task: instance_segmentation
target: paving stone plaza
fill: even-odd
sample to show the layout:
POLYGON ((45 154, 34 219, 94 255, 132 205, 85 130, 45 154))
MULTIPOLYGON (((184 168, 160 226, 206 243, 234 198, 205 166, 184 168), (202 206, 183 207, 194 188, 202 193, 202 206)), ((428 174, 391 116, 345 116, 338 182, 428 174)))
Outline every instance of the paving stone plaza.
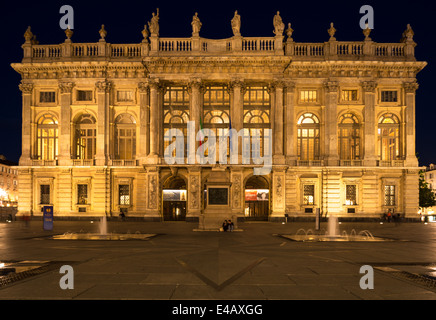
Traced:
MULTIPOLYGON (((344 222, 339 225, 340 233, 367 230, 376 237, 381 237, 386 241, 292 241, 284 236, 296 234, 300 230, 316 230, 313 222, 290 222, 286 224, 265 222, 240 223, 234 232, 215 232, 195 231, 198 223, 178 222, 159 222, 107 221, 107 234, 144 234, 151 235, 145 240, 55 240, 51 236, 69 233, 85 234, 99 232, 99 221, 54 221, 53 231, 44 231, 42 221, 14 221, 10 223, 0 223, 0 256, 5 268, 14 268, 15 272, 0 276, 0 300, 37 299, 49 300, 56 299, 98 300, 125 299, 156 300, 306 300, 318 299, 339 300, 431 300, 436 298, 436 224, 412 223, 368 223, 344 222), (59 269, 64 265, 70 265, 74 272, 73 289, 60 289, 62 274, 59 269), (373 289, 361 289, 360 282, 364 275, 359 269, 366 264, 374 268, 373 289)), ((321 222, 318 233, 326 233, 327 222, 321 222)))

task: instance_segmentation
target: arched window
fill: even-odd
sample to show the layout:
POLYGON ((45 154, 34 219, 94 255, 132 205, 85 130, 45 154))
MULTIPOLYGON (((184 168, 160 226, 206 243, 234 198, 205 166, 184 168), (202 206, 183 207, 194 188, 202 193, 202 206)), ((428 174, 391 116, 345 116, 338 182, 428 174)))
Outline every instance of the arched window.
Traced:
MULTIPOLYGON (((169 129, 178 129, 183 132, 185 139, 184 143, 185 147, 184 153, 186 156, 187 150, 187 124, 189 120, 189 96, 187 86, 167 86, 165 90, 163 105, 164 109, 164 137, 169 129)), ((173 137, 173 141, 164 141, 164 152, 169 145, 177 138, 173 137)), ((176 150, 173 150, 173 157, 176 153, 176 150)))
POLYGON ((135 159, 136 153, 136 122, 133 116, 129 114, 125 113, 118 116, 115 120, 115 159, 120 159, 131 160, 135 159))
POLYGON ((378 155, 380 160, 386 160, 386 161, 398 159, 401 157, 400 144, 400 123, 398 118, 395 114, 389 113, 385 113, 379 118, 378 125, 378 155))
POLYGON ((37 123, 37 146, 36 155, 38 159, 43 160, 56 160, 58 155, 58 121, 54 116, 50 114, 46 114, 39 119, 37 123))
POLYGON ((88 114, 82 114, 77 120, 75 124, 75 159, 93 159, 95 155, 96 151, 96 120, 92 115, 88 114))
POLYGON ((358 118, 354 114, 350 113, 345 113, 340 117, 338 127, 338 133, 339 155, 341 160, 356 160, 360 159, 360 126, 358 118))
MULTIPOLYGON (((216 153, 216 160, 219 161, 219 137, 228 133, 230 125, 230 97, 227 85, 206 85, 203 97, 203 128, 208 129, 214 132, 216 139, 215 151, 216 153)), ((226 154, 230 155, 230 144, 227 139, 227 150, 226 154)), ((209 150, 205 150, 205 155, 209 155, 209 150)), ((213 146, 209 145, 209 149, 212 150, 213 146)), ((207 137, 205 137, 205 141, 207 141, 207 137)))
POLYGON ((244 105, 243 126, 249 130, 250 138, 250 144, 252 148, 256 148, 256 143, 254 143, 253 138, 256 134, 260 134, 260 148, 259 153, 261 157, 265 156, 264 153, 272 150, 272 146, 270 144, 272 137, 269 136, 271 127, 270 117, 271 107, 271 101, 269 92, 267 86, 247 86, 244 96, 244 105))
POLYGON ((320 129, 319 120, 315 114, 311 113, 305 113, 299 117, 297 124, 297 151, 299 160, 319 160, 320 150, 320 129))

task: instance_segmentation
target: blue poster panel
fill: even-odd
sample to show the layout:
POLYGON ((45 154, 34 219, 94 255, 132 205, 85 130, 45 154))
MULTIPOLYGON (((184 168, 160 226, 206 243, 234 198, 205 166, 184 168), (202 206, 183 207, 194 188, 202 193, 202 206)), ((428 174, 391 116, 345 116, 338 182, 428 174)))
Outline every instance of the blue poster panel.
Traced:
POLYGON ((43 229, 46 230, 53 230, 53 206, 44 206, 43 209, 43 229))

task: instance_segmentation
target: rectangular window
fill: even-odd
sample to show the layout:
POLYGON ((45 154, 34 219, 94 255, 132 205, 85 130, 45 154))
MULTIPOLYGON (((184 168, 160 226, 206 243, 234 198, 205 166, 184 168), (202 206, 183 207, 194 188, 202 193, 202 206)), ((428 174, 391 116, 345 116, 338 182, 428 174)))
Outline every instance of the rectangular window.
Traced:
POLYGON ((315 185, 304 185, 303 190, 303 205, 314 205, 315 187, 315 185))
POLYGON ((385 91, 381 91, 381 102, 397 102, 398 97, 397 96, 397 91, 391 90, 387 90, 385 91))
POLYGON ((346 197, 345 204, 348 205, 356 205, 357 203, 357 186, 355 185, 346 185, 346 197))
POLYGON ((77 93, 77 101, 92 101, 92 91, 90 90, 78 90, 77 93))
POLYGON ((120 102, 132 102, 133 100, 133 92, 131 91, 117 91, 117 101, 120 102))
POLYGON ((395 200, 395 185, 385 185, 384 190, 384 205, 387 206, 394 206, 396 201, 395 200))
POLYGON ((40 204, 50 204, 50 185, 40 185, 40 204))
POLYGON ((341 97, 342 101, 357 101, 358 99, 358 90, 342 90, 342 92, 341 97))
POLYGON ((86 204, 88 203, 87 198, 88 200, 88 185, 86 184, 78 184, 77 187, 77 198, 78 204, 86 204))
POLYGON ((40 102, 43 103, 54 103, 55 101, 55 92, 40 92, 40 102))
POLYGON ((301 90, 300 93, 300 102, 317 102, 317 90, 301 90))
POLYGON ((128 185, 119 185, 119 205, 130 205, 130 186, 128 185))

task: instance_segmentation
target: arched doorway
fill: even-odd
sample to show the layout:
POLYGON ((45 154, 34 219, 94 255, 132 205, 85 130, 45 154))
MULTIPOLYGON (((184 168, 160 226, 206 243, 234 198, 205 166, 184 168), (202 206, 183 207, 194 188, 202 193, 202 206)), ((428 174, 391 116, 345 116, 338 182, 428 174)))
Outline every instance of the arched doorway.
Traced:
POLYGON ((186 217, 187 197, 186 183, 184 179, 180 177, 176 176, 177 177, 170 177, 164 184, 162 192, 163 192, 162 198, 163 200, 163 217, 164 221, 185 221, 186 217))
POLYGON ((270 196, 269 191, 269 183, 264 177, 260 176, 251 176, 245 184, 245 205, 244 214, 246 220, 257 220, 261 221, 264 220, 268 221, 269 211, 269 200, 270 196))

